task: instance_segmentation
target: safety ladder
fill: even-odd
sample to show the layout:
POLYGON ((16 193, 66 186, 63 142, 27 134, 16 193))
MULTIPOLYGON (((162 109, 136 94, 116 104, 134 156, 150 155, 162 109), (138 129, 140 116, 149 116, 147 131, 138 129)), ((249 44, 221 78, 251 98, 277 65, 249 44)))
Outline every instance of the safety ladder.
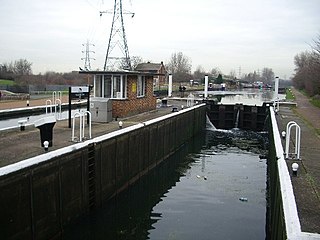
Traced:
POLYGON ((88 184, 89 206, 90 210, 95 208, 96 204, 96 191, 95 186, 96 188, 96 175, 95 156, 95 151, 94 144, 89 144, 88 149, 88 162, 87 160, 88 166, 88 184))

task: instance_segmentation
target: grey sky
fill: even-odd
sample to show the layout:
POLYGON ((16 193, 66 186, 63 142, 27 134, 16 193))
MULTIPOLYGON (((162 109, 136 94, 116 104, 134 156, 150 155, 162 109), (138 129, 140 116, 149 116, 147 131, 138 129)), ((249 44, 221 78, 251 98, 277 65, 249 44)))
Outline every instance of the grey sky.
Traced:
MULTIPOLYGON (((197 1, 183 0, 163 0, 159 1, 143 0, 123 0, 124 8, 136 13, 134 18, 125 17, 125 24, 130 55, 157 62, 169 60, 172 53, 181 51, 192 60, 193 71, 200 64, 208 71, 217 66, 227 75, 232 69, 238 73, 241 65, 241 72, 246 73, 260 70, 265 67, 272 68, 276 75, 290 77, 293 73, 294 66, 293 59, 296 54, 306 50, 310 50, 310 45, 320 33, 320 0, 248 0, 244 1, 232 0, 201 0, 197 1)), ((52 71, 62 72, 76 70, 83 64, 82 44, 88 39, 96 45, 92 50, 97 53, 91 56, 97 59, 91 62, 92 68, 103 68, 104 60, 111 23, 111 15, 99 16, 99 11, 112 9, 114 1, 110 0, 0 0, 1 5, 0 26, 0 63, 13 61, 20 58, 24 58, 33 63, 33 73, 52 71)))

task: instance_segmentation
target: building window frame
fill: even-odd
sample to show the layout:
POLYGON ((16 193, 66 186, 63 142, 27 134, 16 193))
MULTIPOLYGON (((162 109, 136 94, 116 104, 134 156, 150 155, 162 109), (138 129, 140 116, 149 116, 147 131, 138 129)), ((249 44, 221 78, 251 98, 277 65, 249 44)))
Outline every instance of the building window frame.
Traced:
POLYGON ((139 75, 137 79, 137 97, 145 97, 146 87, 146 76, 140 75, 139 75))
POLYGON ((112 75, 111 93, 112 99, 126 99, 127 97, 127 76, 125 75, 112 75))
POLYGON ((125 75, 117 75, 101 74, 97 74, 99 75, 94 75, 94 96, 97 97, 107 98, 114 99, 126 99, 127 97, 127 76, 125 75))

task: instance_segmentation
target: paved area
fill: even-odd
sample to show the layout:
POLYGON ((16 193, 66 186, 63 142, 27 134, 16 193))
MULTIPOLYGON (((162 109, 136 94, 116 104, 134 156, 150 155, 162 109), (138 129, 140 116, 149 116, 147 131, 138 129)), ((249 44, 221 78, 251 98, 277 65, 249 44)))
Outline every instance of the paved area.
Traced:
MULTIPOLYGON (((0 167, 2 167, 29 158, 36 156, 45 152, 41 146, 40 135, 40 130, 31 125, 26 127, 25 131, 20 131, 19 127, 11 130, 0 131, 0 167)), ((94 138, 119 129, 118 121, 122 120, 123 124, 123 128, 127 127, 171 113, 172 109, 171 105, 180 108, 182 102, 176 101, 168 103, 168 107, 161 108, 134 116, 107 123, 100 123, 92 122, 92 138, 94 138)), ((50 151, 74 144, 71 140, 72 136, 72 129, 68 127, 68 120, 57 121, 53 129, 53 146, 49 148, 50 151)), ((4 105, 10 109, 20 107, 25 102, 17 101, 11 101, 9 104, 4 105)), ((79 136, 79 120, 77 120, 77 127, 75 130, 75 136, 79 136)), ((86 126, 85 133, 86 137, 88 137, 88 129, 86 126)), ((40 99, 39 103, 44 103, 40 99)), ((4 107, 0 102, 0 106, 4 107)))
MULTIPOLYGON (((286 130, 286 124, 290 121, 294 121, 301 127, 301 141, 300 156, 301 160, 295 160, 291 159, 287 160, 289 172, 292 173, 291 166, 293 162, 297 162, 299 164, 298 177, 291 176, 295 196, 296 200, 301 227, 304 232, 320 233, 320 137, 317 133, 316 129, 320 129, 320 109, 311 104, 306 97, 296 90, 292 89, 296 99, 297 107, 281 107, 277 117, 280 132, 286 130)), ((290 146, 290 152, 293 152, 293 140, 290 146)), ((295 132, 294 128, 291 134, 295 136, 295 132)), ((283 146, 285 150, 285 142, 283 139, 283 146)))

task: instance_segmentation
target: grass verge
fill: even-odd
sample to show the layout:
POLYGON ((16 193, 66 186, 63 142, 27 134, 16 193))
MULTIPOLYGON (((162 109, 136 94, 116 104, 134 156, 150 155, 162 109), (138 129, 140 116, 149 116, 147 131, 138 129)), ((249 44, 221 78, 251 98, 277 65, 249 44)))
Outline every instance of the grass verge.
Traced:
POLYGON ((14 81, 10 80, 0 79, 0 85, 9 86, 15 85, 16 83, 14 81))
POLYGON ((295 100, 295 97, 292 92, 290 88, 288 89, 286 89, 286 100, 295 100))

